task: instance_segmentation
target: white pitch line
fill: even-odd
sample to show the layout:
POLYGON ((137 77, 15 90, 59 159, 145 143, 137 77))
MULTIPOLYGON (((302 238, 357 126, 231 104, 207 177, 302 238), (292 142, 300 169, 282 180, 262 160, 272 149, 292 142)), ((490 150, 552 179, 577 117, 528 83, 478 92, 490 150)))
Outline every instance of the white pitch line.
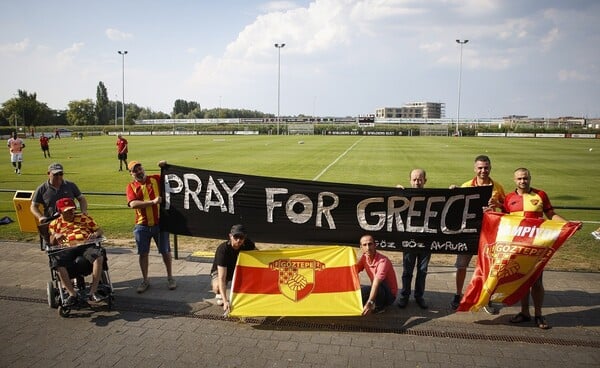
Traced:
POLYGON ((315 181, 319 179, 328 169, 334 165, 343 157, 365 138, 366 137, 363 137, 357 141, 345 151, 341 154, 331 163, 324 169, 314 178, 311 180, 315 181))

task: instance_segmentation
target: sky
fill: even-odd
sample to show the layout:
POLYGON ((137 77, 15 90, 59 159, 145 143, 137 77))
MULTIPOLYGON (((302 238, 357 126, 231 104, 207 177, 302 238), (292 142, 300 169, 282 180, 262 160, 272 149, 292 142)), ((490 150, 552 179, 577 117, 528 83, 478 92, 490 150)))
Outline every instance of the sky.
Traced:
POLYGON ((71 100, 95 99, 98 82, 104 82, 111 100, 123 100, 123 74, 125 102, 171 114, 176 99, 198 102, 203 109, 232 108, 255 110, 285 116, 305 115, 342 117, 372 114, 380 107, 398 107, 411 102, 440 102, 445 104, 445 118, 497 118, 510 115, 525 115, 531 117, 600 117, 600 0, 360 0, 266 1, 245 0, 197 1, 189 0, 65 1, 4 0, 0 4, 0 103, 15 97, 18 89, 37 94, 37 99, 53 109, 66 109, 71 100), (455 40, 469 40, 462 47, 455 40), (117 51, 128 51, 124 57, 117 51))

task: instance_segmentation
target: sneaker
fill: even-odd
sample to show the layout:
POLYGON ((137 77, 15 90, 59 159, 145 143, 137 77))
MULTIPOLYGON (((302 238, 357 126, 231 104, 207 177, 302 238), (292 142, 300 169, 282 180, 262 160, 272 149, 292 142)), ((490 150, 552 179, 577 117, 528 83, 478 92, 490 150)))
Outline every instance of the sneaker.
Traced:
POLYGON ((144 280, 137 288, 137 293, 142 293, 146 291, 149 287, 150 286, 148 282, 144 280))
POLYGON ((177 285, 175 279, 171 278, 168 278, 168 288, 169 290, 173 290, 176 289, 177 285))
POLYGON ((216 303, 218 306, 222 306, 224 304, 223 301, 222 296, 219 294, 217 294, 216 297, 216 303))
POLYGON ((20 175, 21 174, 21 170, 19 169, 17 169, 17 174, 20 175))
POLYGON ((15 168, 15 174, 19 173, 18 172, 18 169, 15 168))
POLYGON ((102 296, 97 293, 91 293, 89 296, 89 300, 92 302, 99 302, 107 298, 103 296, 102 296))
POLYGON ((64 305, 67 306, 72 306, 76 304, 78 299, 77 296, 69 295, 65 301, 64 305))
POLYGON ((594 238, 598 240, 600 240, 600 230, 597 230, 591 233, 594 238))
POLYGON ((399 308, 403 309, 407 306, 409 299, 408 297, 401 297, 398 301, 398 303, 397 304, 399 308))
POLYGON ((428 309, 428 306, 424 298, 420 297, 421 298, 415 298, 416 302, 421 309, 428 309))
POLYGON ((455 294, 452 300, 450 305, 453 310, 456 310, 460 304, 461 299, 461 295, 455 294))
POLYGON ((487 314, 494 315, 499 314, 499 310, 494 306, 493 306, 491 302, 489 304, 483 307, 483 309, 487 314))

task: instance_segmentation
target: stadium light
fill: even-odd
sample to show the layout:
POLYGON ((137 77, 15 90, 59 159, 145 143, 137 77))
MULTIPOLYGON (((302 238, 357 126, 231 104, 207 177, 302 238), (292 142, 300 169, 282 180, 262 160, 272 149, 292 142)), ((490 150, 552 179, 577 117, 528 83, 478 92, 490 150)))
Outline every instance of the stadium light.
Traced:
POLYGON ((124 61, 125 55, 129 52, 125 50, 123 51, 118 51, 119 54, 122 55, 122 131, 124 132, 125 112, 125 106, 124 89, 125 91, 124 84, 124 61))
POLYGON ((280 131, 279 127, 280 123, 280 64, 281 66, 280 60, 281 50, 285 45, 285 43, 275 43, 274 45, 278 50, 278 92, 277 113, 277 135, 279 135, 279 131, 280 131))
POLYGON ((117 127, 117 123, 118 115, 117 117, 118 103, 118 95, 115 94, 115 128, 117 127))
POLYGON ((459 125, 460 111, 461 89, 462 66, 463 45, 469 42, 470 41, 466 39, 461 41, 462 40, 457 39, 456 41, 460 46, 460 55, 459 70, 458 91, 457 117, 455 135, 458 136, 459 134, 459 125))

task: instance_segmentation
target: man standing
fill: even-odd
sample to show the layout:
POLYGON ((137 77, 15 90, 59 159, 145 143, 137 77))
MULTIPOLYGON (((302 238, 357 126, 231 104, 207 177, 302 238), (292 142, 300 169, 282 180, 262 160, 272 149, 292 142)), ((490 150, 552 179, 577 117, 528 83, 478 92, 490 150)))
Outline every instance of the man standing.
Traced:
POLYGON ((40 141, 40 145, 44 155, 44 158, 49 157, 47 158, 51 158, 49 148, 49 138, 44 135, 44 133, 41 133, 39 141, 40 141))
POLYGON ((127 168, 128 166, 127 162, 128 146, 128 141, 124 138, 123 138, 121 134, 118 134, 118 138, 116 142, 117 151, 118 155, 118 159, 120 163, 120 167, 119 171, 123 171, 123 162, 126 168, 127 168))
MULTIPOLYGON (((515 170, 513 179, 515 183, 516 187, 515 191, 508 194, 504 202, 504 211, 513 215, 521 216, 529 218, 543 218, 545 214, 548 219, 565 222, 568 221, 556 213, 546 193, 542 190, 536 189, 531 187, 531 176, 529 170, 525 168, 519 168, 515 170)), ((521 312, 511 318, 510 322, 515 323, 519 323, 531 321, 531 317, 529 309, 529 295, 531 294, 534 306, 534 324, 541 329, 546 329, 550 328, 542 314, 542 308, 545 290, 544 289, 542 280, 543 272, 521 300, 521 312)))
MULTIPOLYGON (((476 175, 474 178, 462 184, 461 187, 493 186, 492 195, 485 210, 500 210, 505 197, 505 193, 501 184, 492 180, 490 176, 492 167, 490 158, 486 155, 478 155, 474 161, 474 171, 476 175)), ((456 292, 451 303, 451 308, 455 311, 458 307, 462 297, 462 292, 466 276, 468 266, 473 256, 465 253, 457 255, 455 266, 456 268, 456 292)), ((498 310, 490 303, 488 306, 484 307, 484 311, 489 314, 497 314, 498 310)), ((450 186, 451 189, 456 186, 450 186)))
POLYGON ((8 146, 11 157, 11 163, 15 170, 15 173, 21 175, 21 169, 23 157, 23 152, 21 151, 25 148, 25 144, 22 139, 17 137, 17 132, 13 132, 12 137, 8 141, 7 147, 8 146))
POLYGON ((48 168, 48 180, 40 185, 34 192, 30 209, 31 213, 37 218, 40 223, 44 223, 57 212, 56 201, 62 198, 66 198, 77 199, 82 214, 87 214, 87 201, 75 183, 63 179, 64 175, 63 166, 59 163, 52 163, 48 168), (43 212, 38 208, 42 205, 43 212))
POLYGON ((362 315, 367 315, 372 312, 376 313, 381 312, 395 301, 398 289, 395 271, 391 262, 387 257, 381 254, 376 251, 376 245, 371 235, 363 235, 360 240, 360 248, 363 253, 357 264, 357 274, 364 270, 371 281, 371 285, 363 286, 361 288, 363 307, 362 315))
MULTIPOLYGON (((137 289, 138 294, 146 291, 150 285, 148 277, 149 257, 150 245, 152 238, 156 245, 166 267, 168 288, 173 291, 176 287, 176 282, 172 276, 172 262, 169 233, 160 231, 159 220, 159 206, 162 201, 160 194, 160 175, 146 175, 145 171, 141 163, 137 161, 130 161, 128 167, 129 171, 134 181, 127 185, 126 191, 128 206, 135 210, 135 226, 133 231, 139 255, 139 264, 141 269, 143 280, 137 289)), ((159 166, 165 166, 167 161, 159 161, 159 166)))
POLYGON ((227 288, 227 283, 232 280, 235 268, 240 251, 253 250, 257 250, 253 241, 247 238, 245 229, 242 224, 233 225, 228 235, 228 241, 224 242, 218 246, 211 270, 211 281, 212 289, 216 296, 217 305, 222 305, 224 311, 228 311, 230 307, 230 303, 226 294, 227 288))
MULTIPOLYGON (((402 284, 401 297, 398 302, 398 308, 404 308, 407 306, 411 292, 411 287, 413 275, 413 270, 417 265, 417 274, 415 282, 414 298, 419 307, 426 310, 429 307, 423 298, 428 267, 431 256, 431 252, 426 251, 418 252, 405 251, 403 255, 403 263, 402 284)), ((410 183, 412 188, 423 188, 427 180, 425 170, 421 169, 413 169, 410 173, 410 183)), ((398 187, 403 187, 399 185, 398 187)))

